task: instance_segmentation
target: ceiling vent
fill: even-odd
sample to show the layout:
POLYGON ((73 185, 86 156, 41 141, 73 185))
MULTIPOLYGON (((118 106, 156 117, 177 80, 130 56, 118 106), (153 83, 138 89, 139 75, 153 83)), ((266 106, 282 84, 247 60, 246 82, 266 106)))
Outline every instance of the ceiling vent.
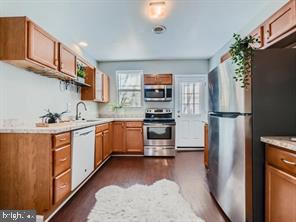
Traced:
POLYGON ((154 27, 152 31, 156 34, 161 34, 166 31, 166 27, 162 25, 158 25, 154 27))

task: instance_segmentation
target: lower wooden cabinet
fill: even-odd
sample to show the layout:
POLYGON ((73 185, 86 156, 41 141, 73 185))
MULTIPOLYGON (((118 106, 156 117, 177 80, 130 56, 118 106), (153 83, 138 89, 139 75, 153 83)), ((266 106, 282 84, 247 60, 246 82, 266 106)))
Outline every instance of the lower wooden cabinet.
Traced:
POLYGON ((63 172, 71 168, 71 146, 70 144, 60 148, 54 150, 53 153, 53 176, 57 176, 63 172))
POLYGON ((296 166, 295 168, 296 160, 296 153, 288 152, 274 146, 267 145, 266 152, 266 165, 265 202, 265 222, 272 222, 287 221, 296 222, 296 166))
POLYGON ((123 122, 113 122, 113 140, 112 138, 113 145, 113 149, 112 147, 113 152, 117 152, 122 153, 120 152, 125 152, 125 123, 123 122))
POLYGON ((143 131, 142 127, 140 128, 126 128, 126 152, 143 152, 144 147, 143 146, 143 131))
POLYGON ((109 129, 104 131, 103 132, 103 159, 106 159, 110 154, 110 134, 109 129))
POLYGON ((68 170, 60 175, 54 179, 54 204, 59 202, 63 200, 71 191, 71 169, 68 170))
POLYGON ((95 142, 95 168, 99 166, 102 163, 103 159, 103 132, 98 132, 100 133, 96 133, 95 142))

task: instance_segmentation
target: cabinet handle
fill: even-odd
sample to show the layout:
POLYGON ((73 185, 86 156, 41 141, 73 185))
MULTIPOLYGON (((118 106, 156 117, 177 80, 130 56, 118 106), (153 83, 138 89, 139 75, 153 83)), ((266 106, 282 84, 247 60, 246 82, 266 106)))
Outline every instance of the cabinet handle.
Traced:
POLYGON ((65 157, 67 158, 59 159, 59 162, 63 162, 67 160, 69 158, 65 157))
POLYGON ((61 186, 59 186, 59 189, 63 189, 68 185, 64 184, 61 186))
POLYGON ((281 157, 281 161, 285 163, 286 164, 294 166, 296 166, 296 163, 291 161, 286 160, 282 158, 281 157))
POLYGON ((67 138, 63 138, 59 139, 59 141, 65 141, 66 139, 67 138))

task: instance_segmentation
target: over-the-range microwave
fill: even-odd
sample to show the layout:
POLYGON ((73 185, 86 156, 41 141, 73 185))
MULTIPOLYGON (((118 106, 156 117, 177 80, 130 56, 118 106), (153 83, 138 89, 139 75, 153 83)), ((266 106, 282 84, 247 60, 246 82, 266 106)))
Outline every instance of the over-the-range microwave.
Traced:
POLYGON ((144 88, 144 97, 145 101, 172 101, 172 85, 145 85, 144 88))

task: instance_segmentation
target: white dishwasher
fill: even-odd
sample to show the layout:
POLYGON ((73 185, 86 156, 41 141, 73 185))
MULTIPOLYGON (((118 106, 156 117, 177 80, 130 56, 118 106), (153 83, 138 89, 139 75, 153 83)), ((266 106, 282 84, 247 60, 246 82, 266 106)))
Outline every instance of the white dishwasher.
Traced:
POLYGON ((90 127, 82 129, 81 129, 74 131, 72 131, 72 181, 71 190, 74 190, 83 180, 87 178, 87 177, 94 169, 94 160, 95 138, 95 127, 90 127))

